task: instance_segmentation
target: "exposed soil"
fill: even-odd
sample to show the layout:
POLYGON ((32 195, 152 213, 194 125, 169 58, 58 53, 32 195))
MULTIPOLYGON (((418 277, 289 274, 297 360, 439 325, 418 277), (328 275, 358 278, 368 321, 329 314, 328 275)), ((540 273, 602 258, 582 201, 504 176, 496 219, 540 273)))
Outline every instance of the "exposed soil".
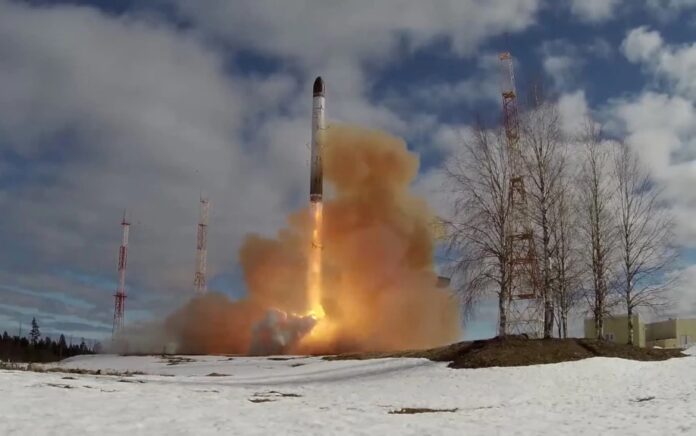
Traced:
POLYGON ((459 410, 457 408, 449 409, 441 409, 419 408, 402 408, 402 409, 390 411, 389 414, 410 414, 433 413, 453 413, 459 410))
POLYGON ((179 365, 177 364, 195 362, 196 360, 191 358, 179 356, 168 356, 159 362, 162 363, 167 363, 168 366, 179 365))
POLYGON ((555 363, 579 360, 594 357, 611 357, 642 361, 658 361, 685 356, 680 350, 641 348, 629 345, 589 339, 528 339, 523 336, 507 336, 509 337, 456 343, 448 346, 426 350, 385 353, 355 353, 324 357, 328 360, 357 360, 396 357, 426 358, 437 362, 450 362, 449 368, 474 368, 520 366, 555 363))
POLYGON ((284 393, 276 391, 270 391, 266 392, 255 393, 253 398, 247 400, 254 403, 260 403, 276 401, 280 398, 283 397, 298 398, 302 396, 294 393, 284 393))
POLYGON ((278 397, 301 397, 301 395, 293 393, 283 393, 276 391, 272 390, 264 393, 256 393, 255 396, 260 397, 269 397, 273 396, 278 397))
POLYGON ((92 375, 118 376, 121 377, 131 377, 135 375, 145 375, 145 373, 140 371, 118 371, 106 370, 102 371, 101 369, 94 370, 75 368, 53 367, 45 367, 41 364, 33 363, 26 364, 22 363, 6 362, 0 362, 0 370, 27 371, 41 373, 64 373, 69 374, 92 375))

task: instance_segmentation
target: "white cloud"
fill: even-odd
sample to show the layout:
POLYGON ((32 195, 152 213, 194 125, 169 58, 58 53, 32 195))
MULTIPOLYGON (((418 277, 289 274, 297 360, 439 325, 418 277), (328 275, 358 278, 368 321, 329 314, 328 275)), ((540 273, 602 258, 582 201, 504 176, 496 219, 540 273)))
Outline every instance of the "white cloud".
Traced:
POLYGON ((586 43, 578 43, 564 39, 556 39, 544 41, 536 51, 541 58, 541 65, 547 76, 551 78, 554 89, 560 92, 568 92, 577 88, 583 79, 583 70, 589 59, 600 58, 605 61, 612 55, 613 49, 607 40, 598 36, 586 43))
POLYGON ((581 74, 586 56, 602 56, 606 55, 599 39, 585 45, 577 45, 564 39, 548 40, 542 44, 537 51, 542 58, 542 66, 546 74, 551 78, 553 87, 559 91, 567 91, 575 86, 581 74))
POLYGON ((562 88, 565 82, 569 80, 574 75, 574 71, 578 65, 578 59, 565 55, 550 55, 545 57, 542 63, 545 71, 553 80, 556 87, 562 88))
POLYGON ((473 105, 484 102, 499 102, 501 98, 500 70, 501 66, 498 54, 482 54, 477 57, 476 69, 466 78, 456 81, 426 81, 422 84, 416 82, 405 91, 390 90, 387 92, 386 103, 391 107, 402 112, 411 112, 421 110, 440 110, 465 105, 473 105))
POLYGON ((442 150, 448 154, 452 154, 459 150, 463 144, 472 134, 471 128, 469 126, 461 125, 440 125, 433 135, 434 144, 438 149, 442 150))
POLYGON ((673 316, 694 318, 696 315, 696 289, 693 284, 696 283, 696 266, 692 265, 687 267, 680 271, 680 280, 676 287, 673 291, 671 305, 667 312, 673 316))
MULTIPOLYGON (((12 2, 0 2, 0 84, 0 130, 5 150, 27 160, 28 180, 1 193, 3 213, 3 246, 12 247, 13 257, 4 250, 3 264, 11 268, 47 270, 74 269, 108 277, 113 275, 114 259, 119 237, 119 214, 126 206, 133 221, 128 284, 181 295, 189 292, 193 263, 197 198, 201 188, 213 197, 210 258, 212 272, 230 269, 235 260, 237 244, 247 231, 270 231, 283 220, 289 190, 300 189, 300 174, 304 174, 303 162, 290 159, 282 162, 283 171, 273 171, 266 166, 266 150, 278 149, 277 142, 248 149, 242 139, 242 128, 259 110, 269 114, 293 91, 293 79, 280 75, 250 81, 251 89, 244 79, 228 77, 220 54, 186 34, 181 34, 164 24, 106 16, 84 7, 32 8, 12 2)), ((274 138, 289 148, 303 146, 274 138)))
POLYGON ((222 0, 208 0, 193 2, 182 0, 168 0, 177 6, 179 11, 202 28, 219 36, 238 46, 250 47, 268 54, 302 62, 311 68, 323 64, 327 58, 340 57, 365 61, 382 62, 394 57, 401 37, 405 37, 411 49, 420 47, 440 37, 448 37, 455 52, 469 55, 485 37, 521 30, 532 24, 541 3, 537 0, 491 0, 483 2, 475 0, 441 0, 436 5, 418 0, 386 0, 378 2, 359 0, 348 2, 337 0, 305 0, 293 2, 279 2, 275 0, 240 0, 233 2, 222 0))
POLYGON ((694 104, 696 97, 696 81, 692 73, 696 65, 696 44, 675 46, 665 43, 659 32, 642 27, 629 31, 621 47, 629 61, 640 64, 660 83, 665 83, 670 94, 653 91, 647 91, 634 98, 616 100, 609 106, 610 117, 617 120, 629 142, 640 154, 643 160, 655 173, 666 187, 666 193, 672 200, 680 242, 688 246, 696 243, 696 224, 693 219, 696 214, 696 198, 693 187, 696 182, 696 108, 694 104))
POLYGON ((589 109, 584 90, 580 90, 569 94, 562 94, 558 100, 558 108, 561 119, 563 129, 565 133, 571 136, 578 134, 581 130, 589 115, 589 109))
POLYGON ((622 0, 571 0, 571 12, 577 16, 582 20, 590 22, 598 22, 607 20, 613 18, 616 8, 620 5, 622 0))
POLYGON ((590 23, 598 23, 607 21, 616 18, 618 9, 622 6, 636 8, 643 10, 663 21, 667 21, 679 17, 681 13, 696 7, 696 0, 646 0, 642 1, 638 0, 569 0, 570 11, 581 20, 590 23))
MULTIPOLYGON (((387 0, 376 3, 365 0, 346 2, 335 0, 303 0, 299 2, 278 2, 274 0, 242 0, 231 3, 225 0, 207 0, 194 3, 183 0, 165 0, 175 6, 179 13, 196 26, 197 30, 218 40, 224 40, 228 47, 250 50, 283 61, 297 70, 305 83, 310 83, 316 75, 322 75, 326 81, 330 107, 329 118, 388 130, 398 135, 409 135, 415 113, 421 112, 428 107, 412 108, 404 113, 404 101, 387 100, 380 105, 369 98, 374 71, 389 64, 402 56, 436 41, 447 40, 453 53, 463 56, 471 55, 483 40, 492 36, 521 30, 533 24, 541 2, 537 0, 493 0, 485 2, 474 0, 443 0, 435 6, 416 0, 387 0)), ((432 88, 448 101, 464 96, 481 99, 489 98, 494 81, 474 79, 457 84, 435 84, 432 88)), ((424 92, 419 94, 428 98, 433 94, 424 92)))
POLYGON ((682 244, 688 246, 696 243, 696 224, 693 219, 696 214, 696 193, 693 188, 696 180, 696 109, 692 101, 679 96, 673 96, 651 92, 645 92, 637 97, 612 101, 605 111, 612 133, 624 136, 629 144, 637 150, 643 161, 654 173, 658 180, 664 185, 666 194, 672 202, 677 221, 678 240, 682 244))
POLYGON ((451 200, 445 191, 446 176, 443 170, 439 168, 433 168, 421 173, 414 182, 412 187, 413 191, 427 200, 430 207, 437 217, 447 217, 451 212, 451 200))
POLYGON ((635 63, 648 61, 656 55, 658 51, 662 49, 663 41, 658 31, 651 31, 644 26, 630 30, 622 43, 622 50, 628 60, 635 63))
POLYGON ((667 21, 679 17, 681 13, 696 7, 696 0, 588 0, 566 0, 571 12, 581 20, 588 23, 600 23, 616 18, 617 12, 621 7, 629 8, 635 8, 646 12, 662 21, 667 21))
MULTIPOLYGON (((452 200, 450 188, 447 185, 448 182, 446 173, 441 166, 434 166, 420 172, 413 184, 413 188, 414 192, 427 199, 429 205, 437 216, 442 217, 447 217, 451 216, 452 210, 452 200)), ((443 160, 453 157, 460 151, 465 141, 470 140, 473 133, 471 126, 465 125, 442 124, 435 128, 431 138, 431 145, 443 156, 443 160)))
POLYGON ((659 19, 664 21, 673 19, 680 16, 680 14, 692 8, 696 7, 696 0, 646 0, 645 3, 651 13, 656 15, 659 19))
POLYGON ((655 8, 679 9, 683 9, 687 8, 696 7, 696 0, 646 0, 646 3, 650 6, 655 8))
MULTIPOLYGON (((441 38, 449 40, 455 54, 468 55, 487 37, 523 29, 533 23, 540 0, 449 1, 433 6, 414 0, 403 2, 322 2, 306 0, 301 4, 268 0, 177 2, 180 11, 192 22, 186 32, 155 18, 139 16, 136 12, 120 16, 103 14, 90 7, 67 6, 35 7, 14 1, 0 0, 0 134, 4 152, 20 163, 9 165, 19 181, 0 187, 3 226, 0 231, 2 279, 50 292, 55 288, 83 297, 92 286, 71 287, 71 278, 52 281, 51 276, 69 270, 102 278, 114 276, 121 209, 128 206, 132 223, 127 285, 131 291, 130 307, 165 310, 191 291, 198 198, 200 188, 212 197, 209 258, 211 274, 233 270, 240 239, 250 231, 272 232, 283 223, 287 212, 305 192, 310 88, 314 74, 320 73, 328 78, 328 118, 359 123, 404 135, 434 123, 431 116, 417 112, 406 117, 370 101, 370 70, 394 60, 403 37, 410 51, 441 38), (246 76, 229 72, 230 49, 250 51, 283 63, 275 74, 246 76)), ((108 319, 112 301, 108 294, 88 298, 104 305, 90 315, 108 319)), ((445 147, 449 136, 445 132, 433 139, 436 147, 445 147)))
POLYGON ((693 73, 696 68, 696 43, 679 45, 673 45, 665 44, 659 32, 650 30, 644 26, 629 31, 622 44, 622 49, 629 61, 641 64, 657 78, 665 80, 677 92, 692 98, 696 98, 696 77, 693 73))
POLYGON ((433 83, 416 89, 413 94, 406 96, 407 102, 424 104, 428 107, 441 108, 464 104, 474 104, 483 101, 496 101, 500 99, 500 87, 499 80, 493 80, 498 76, 493 75, 485 77, 476 77, 463 80, 456 82, 445 82, 433 83))
POLYGON ((614 50, 611 44, 605 39, 601 37, 596 37, 591 43, 587 45, 586 50, 588 54, 595 56, 599 58, 607 59, 614 54, 614 50))
POLYGON ((693 125, 694 113, 694 108, 691 102, 681 97, 651 92, 647 92, 632 100, 623 100, 621 104, 616 107, 618 116, 625 122, 628 129, 632 132, 643 130, 665 130, 672 131, 678 134, 691 133, 696 126, 693 125))

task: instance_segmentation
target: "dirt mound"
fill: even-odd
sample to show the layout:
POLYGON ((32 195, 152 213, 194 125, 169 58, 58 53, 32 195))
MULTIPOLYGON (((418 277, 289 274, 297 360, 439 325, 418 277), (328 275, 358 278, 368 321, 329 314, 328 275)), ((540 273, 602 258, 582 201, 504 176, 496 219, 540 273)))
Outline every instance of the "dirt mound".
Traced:
POLYGON ((457 343, 448 346, 426 350, 389 353, 358 353, 333 356, 326 356, 327 360, 356 360, 395 357, 425 358, 440 362, 450 362, 450 368, 471 368, 521 366, 574 361, 594 357, 611 357, 642 361, 657 361, 686 356, 679 350, 641 348, 629 345, 586 339, 528 339, 522 336, 512 336, 510 337, 457 343))

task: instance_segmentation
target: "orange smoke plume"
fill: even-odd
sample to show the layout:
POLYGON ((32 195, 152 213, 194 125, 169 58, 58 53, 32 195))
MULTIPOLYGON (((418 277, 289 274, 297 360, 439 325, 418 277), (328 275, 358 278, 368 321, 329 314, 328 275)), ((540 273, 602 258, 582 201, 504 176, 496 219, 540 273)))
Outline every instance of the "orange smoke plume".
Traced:
MULTIPOLYGON (((382 351, 437 346, 457 340, 460 332, 457 300, 448 291, 436 287, 437 278, 432 263, 434 244, 431 225, 433 216, 425 200, 414 195, 409 188, 418 171, 418 158, 408 151, 402 140, 381 132, 345 126, 332 126, 327 131, 324 146, 324 175, 334 190, 323 205, 321 302, 325 315, 308 335, 286 352, 321 354, 354 351, 382 351)), ((178 344, 179 352, 214 353, 247 353, 251 346, 252 330, 270 308, 290 314, 305 315, 309 310, 307 269, 312 247, 313 215, 308 207, 291 215, 285 228, 273 239, 250 234, 241 246, 239 255, 248 291, 246 300, 231 303, 223 296, 212 294, 194 300, 167 319, 166 330, 178 344)))

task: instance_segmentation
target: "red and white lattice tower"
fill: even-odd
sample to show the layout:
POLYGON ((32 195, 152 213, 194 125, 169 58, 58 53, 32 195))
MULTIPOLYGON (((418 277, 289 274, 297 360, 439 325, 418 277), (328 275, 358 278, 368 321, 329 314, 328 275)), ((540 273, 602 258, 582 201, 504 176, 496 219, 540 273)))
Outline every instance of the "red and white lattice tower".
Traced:
POLYGON ((207 289, 206 271, 207 263, 207 240, 208 228, 209 210, 210 204, 208 198, 200 197, 200 212, 197 235, 196 269, 194 280, 194 288, 196 296, 206 293, 207 289))
POLYGON ((127 260, 127 256, 129 229, 130 224, 126 219, 126 214, 124 210, 121 224, 122 228, 122 242, 119 249, 118 262, 118 286, 115 296, 114 314, 112 335, 116 335, 123 327, 126 294, 125 285, 125 279, 127 260))
POLYGON ((511 255, 509 261, 509 292, 507 304, 507 331, 498 334, 526 334, 537 338, 543 330, 543 316, 541 295, 539 291, 538 268, 534 238, 527 202, 524 178, 524 166, 522 152, 520 148, 520 127, 512 57, 509 52, 500 53, 503 83, 502 90, 503 118, 507 142, 510 176, 508 199, 509 215, 507 233, 507 241, 511 255))

